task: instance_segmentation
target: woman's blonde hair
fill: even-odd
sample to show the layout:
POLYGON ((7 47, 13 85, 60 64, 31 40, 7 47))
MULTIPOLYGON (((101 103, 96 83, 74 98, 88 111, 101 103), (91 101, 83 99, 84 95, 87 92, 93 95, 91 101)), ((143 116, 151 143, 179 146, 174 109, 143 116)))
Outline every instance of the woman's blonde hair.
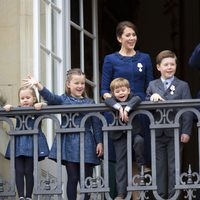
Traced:
POLYGON ((114 93, 114 90, 120 87, 125 87, 130 88, 130 85, 128 80, 124 78, 120 77, 119 78, 115 78, 110 84, 110 87, 111 93, 114 93))
MULTIPOLYGON (((85 77, 84 71, 83 73, 82 70, 79 68, 74 68, 69 70, 68 69, 66 76, 66 84, 70 82, 72 80, 72 76, 75 75, 83 75, 85 77)), ((71 95, 70 89, 66 86, 66 93, 67 95, 71 95)), ((87 96, 86 91, 83 92, 83 93, 84 98, 85 97, 87 96)))

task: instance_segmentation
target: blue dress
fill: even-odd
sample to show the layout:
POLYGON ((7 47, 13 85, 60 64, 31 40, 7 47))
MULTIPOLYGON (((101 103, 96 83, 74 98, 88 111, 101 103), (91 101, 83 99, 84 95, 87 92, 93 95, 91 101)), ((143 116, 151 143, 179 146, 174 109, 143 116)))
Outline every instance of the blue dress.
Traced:
MULTIPOLYGON (((86 121, 85 126, 84 140, 85 144, 84 148, 85 162, 88 163, 96 165, 100 164, 100 161, 96 154, 96 146, 98 143, 102 143, 102 132, 100 120, 96 117, 91 117, 86 121)), ((72 162, 80 163, 80 134, 78 133, 65 133, 67 134, 62 134, 61 139, 61 156, 62 164, 65 164, 67 161, 72 162)), ((65 94, 61 95, 57 95, 53 94, 46 88, 44 88, 40 93, 43 98, 47 101, 48 105, 67 105, 90 104, 94 104, 94 100, 87 98, 76 98, 65 94)), ((56 160, 57 156, 57 142, 56 137, 55 137, 49 156, 50 159, 56 160)), ((78 127, 79 126, 82 119, 87 113, 79 113, 79 115, 75 117, 75 123, 78 127)), ((62 116, 62 125, 66 124, 65 123, 65 117, 62 116)))
MULTIPOLYGON (((19 136, 15 136, 15 157, 24 156, 29 157, 33 157, 34 148, 33 139, 33 135, 21 135, 19 136)), ((39 135, 38 136, 38 159, 41 160, 48 156, 49 152, 49 150, 46 138, 44 134, 41 129, 41 123, 38 128, 39 135)), ((27 123, 27 127, 25 128, 25 127, 22 121, 20 120, 17 117, 16 126, 16 130, 27 130, 27 128, 33 129, 34 124, 37 117, 38 116, 26 116, 24 117, 28 117, 27 123), (21 125, 20 121, 22 122, 22 124, 21 125)), ((8 144, 5 156, 8 159, 10 159, 10 141, 9 144, 8 144)))
MULTIPOLYGON (((110 84, 113 79, 120 77, 122 77, 128 80, 130 84, 131 92, 136 95, 138 95, 144 102, 146 95, 146 90, 148 86, 149 82, 153 80, 153 74, 152 63, 149 54, 143 53, 137 50, 135 56, 123 56, 117 52, 107 55, 104 60, 102 73, 101 86, 101 95, 105 94, 106 93, 110 93, 110 84)), ((150 152, 151 154, 150 147, 150 143, 149 124, 148 120, 146 116, 142 115, 141 117, 140 115, 142 126, 144 129, 145 151, 145 158, 147 162, 150 162, 150 152)))

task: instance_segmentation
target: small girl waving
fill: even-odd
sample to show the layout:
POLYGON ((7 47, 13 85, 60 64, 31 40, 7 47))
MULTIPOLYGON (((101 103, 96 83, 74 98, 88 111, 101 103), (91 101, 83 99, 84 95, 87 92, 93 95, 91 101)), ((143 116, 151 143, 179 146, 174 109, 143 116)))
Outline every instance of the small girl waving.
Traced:
MULTIPOLYGON (((16 183, 18 194, 20 200, 31 200, 32 196, 34 182, 33 173, 33 152, 34 148, 33 143, 33 136, 31 135, 18 135, 20 136, 15 136, 15 165, 16 183), (24 195, 24 179, 25 177, 26 187, 26 195, 24 195)), ((40 110, 44 104, 45 105, 47 104, 42 102, 41 103, 37 102, 36 92, 33 88, 24 86, 26 87, 21 87, 18 92, 19 104, 19 106, 24 107, 30 107, 34 106, 35 110, 40 110)), ((44 134, 41 129, 41 123, 38 128, 39 135, 38 136, 38 158, 39 160, 43 160, 49 154, 49 150, 47 142, 44 134)), ((36 120, 37 116, 33 116, 28 118, 27 123, 28 128, 23 128, 27 126, 21 126, 20 120, 21 119, 17 118, 16 125, 16 129, 24 130, 25 129, 29 128, 33 128, 35 120, 36 120)), ((5 157, 10 160, 10 144, 9 142, 7 149, 5 157)), ((10 111, 12 107, 12 105, 8 104, 4 106, 5 111, 10 111)))
MULTIPOLYGON (((90 99, 86 97, 85 86, 85 82, 86 78, 84 73, 78 68, 75 68, 68 71, 67 75, 66 84, 66 89, 65 93, 59 96, 51 93, 47 88, 37 81, 30 77, 24 80, 24 85, 35 85, 38 89, 40 94, 49 105, 71 105, 90 104, 94 104, 94 100, 90 99)), ((62 164, 66 165, 67 174, 71 174, 68 176, 67 189, 67 193, 68 199, 72 200, 76 200, 77 196, 77 185, 80 180, 80 133, 68 133, 66 134, 62 134, 61 141, 61 156, 62 164)), ((100 121, 95 117, 91 117, 91 119, 86 121, 85 128, 84 139, 86 144, 84 148, 85 162, 85 177, 92 176, 93 166, 100 164, 99 156, 100 158, 103 153, 102 137, 102 133, 100 121)), ((49 158, 56 160, 57 144, 55 139, 52 147, 50 153, 49 158)), ((80 114, 74 118, 75 124, 79 126, 83 117, 84 117, 85 113, 78 113, 80 114)), ((89 199, 89 195, 85 194, 85 200, 89 199)), ((62 124, 64 124, 65 118, 62 118, 62 124)))

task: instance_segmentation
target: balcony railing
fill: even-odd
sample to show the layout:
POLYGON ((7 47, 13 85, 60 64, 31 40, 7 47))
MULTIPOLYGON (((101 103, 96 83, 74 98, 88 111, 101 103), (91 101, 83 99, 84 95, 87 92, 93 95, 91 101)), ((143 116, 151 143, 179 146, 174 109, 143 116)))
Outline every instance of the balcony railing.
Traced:
POLYGON ((118 117, 118 113, 103 104, 64 106, 48 106, 39 111, 37 111, 32 108, 21 108, 19 107, 12 109, 9 113, 0 108, 0 120, 7 124, 9 128, 11 157, 10 161, 9 176, 9 180, 4 180, 3 175, 0 173, 0 199, 15 199, 16 194, 15 187, 15 161, 14 157, 15 153, 15 136, 19 134, 29 134, 33 135, 34 141, 34 186, 33 199, 38 199, 39 196, 45 199, 62 199, 62 193, 66 191, 62 189, 62 182, 61 147, 61 134, 80 132, 80 152, 81 166, 80 171, 81 175, 80 186, 80 199, 84 199, 85 193, 91 193, 91 199, 97 199, 100 193, 102 199, 112 199, 109 193, 110 189, 109 180, 109 162, 108 135, 111 130, 127 130, 127 168, 128 178, 127 189, 128 193, 126 199, 131 199, 132 192, 138 191, 138 199, 151 199, 149 193, 156 199, 163 200, 157 193, 156 170, 156 147, 155 139, 156 129, 170 128, 174 129, 175 147, 175 161, 176 173, 175 177, 176 183, 175 188, 176 192, 172 199, 176 199, 179 194, 184 192, 183 198, 188 199, 196 199, 196 190, 200 188, 200 172, 199 168, 200 160, 199 158, 200 154, 200 114, 198 107, 200 104, 200 100, 181 100, 179 101, 170 101, 154 103, 148 102, 144 102, 130 115, 128 124, 122 124, 118 117), (150 123, 151 147, 151 174, 144 174, 143 168, 138 174, 133 175, 132 168, 133 167, 132 156, 131 132, 132 128, 131 122, 135 116, 141 114, 146 115, 149 119, 150 123), (101 167, 101 174, 95 173, 93 177, 85 179, 84 168, 84 128, 86 120, 92 116, 95 116, 99 118, 102 124, 104 150, 104 154, 101 167), (179 148, 179 121, 182 114, 191 111, 196 119, 195 126, 197 126, 197 133, 192 134, 198 134, 198 154, 196 162, 198 165, 198 171, 192 171, 191 163, 187 163, 188 171, 181 171, 179 148), (52 177, 47 171, 45 174, 45 178, 41 178, 40 174, 41 172, 38 166, 38 126, 44 119, 51 119, 54 127, 53 132, 56 134, 58 147, 57 152, 56 177, 52 177), (22 125, 26 123, 26 118, 36 114, 38 116, 33 129, 27 130, 16 130, 12 117, 20 119, 22 125), (81 122, 79 127, 75 126, 74 120, 77 114, 84 112, 85 115, 81 122), (113 122, 108 124, 103 114, 108 111, 113 113, 113 122), (65 126, 60 126, 59 114, 65 115, 66 121, 65 126), (169 120, 169 114, 174 109, 178 110, 173 120, 169 120), (159 113, 160 119, 154 119, 154 113, 159 113))

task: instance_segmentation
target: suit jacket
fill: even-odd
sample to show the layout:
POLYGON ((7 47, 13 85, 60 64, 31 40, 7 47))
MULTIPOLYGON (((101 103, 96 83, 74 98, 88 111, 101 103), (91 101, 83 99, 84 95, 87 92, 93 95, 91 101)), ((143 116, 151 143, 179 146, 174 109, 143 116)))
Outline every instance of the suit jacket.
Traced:
MULTIPOLYGON (((125 106, 130 108, 130 112, 134 110, 140 103, 141 101, 140 97, 132 94, 130 94, 126 101, 127 102, 127 106, 125 106)), ((132 132, 134 134, 132 135, 141 133, 141 126, 139 122, 138 116, 137 116, 132 120, 132 125, 133 127, 132 132)), ((113 140, 117 140, 121 138, 125 131, 112 131, 110 135, 111 139, 113 140)), ((107 105, 113 108, 115 108, 114 105, 120 102, 114 97, 110 97, 112 98, 106 98, 105 103, 107 105)))
MULTIPOLYGON (((164 85, 161 80, 162 79, 157 79, 153 81, 150 82, 148 87, 147 90, 147 95, 146 100, 150 100, 151 95, 155 93, 158 93, 163 99, 168 100, 188 99, 191 99, 191 95, 188 83, 179 79, 175 77, 171 84, 166 91, 164 88, 164 85)), ((182 116, 180 122, 180 134, 184 133, 190 135, 191 133, 192 126, 193 114, 190 112, 185 112, 182 116)), ((174 137, 173 136, 174 134, 173 129, 159 129, 156 134, 156 136, 160 136, 163 134, 174 137)), ((175 121, 174 120, 174 118, 176 114, 179 109, 177 108, 178 109, 173 109, 173 111, 169 113, 169 120, 175 121)), ((154 116, 156 121, 156 119, 160 119, 160 115, 156 111, 154 116)))

